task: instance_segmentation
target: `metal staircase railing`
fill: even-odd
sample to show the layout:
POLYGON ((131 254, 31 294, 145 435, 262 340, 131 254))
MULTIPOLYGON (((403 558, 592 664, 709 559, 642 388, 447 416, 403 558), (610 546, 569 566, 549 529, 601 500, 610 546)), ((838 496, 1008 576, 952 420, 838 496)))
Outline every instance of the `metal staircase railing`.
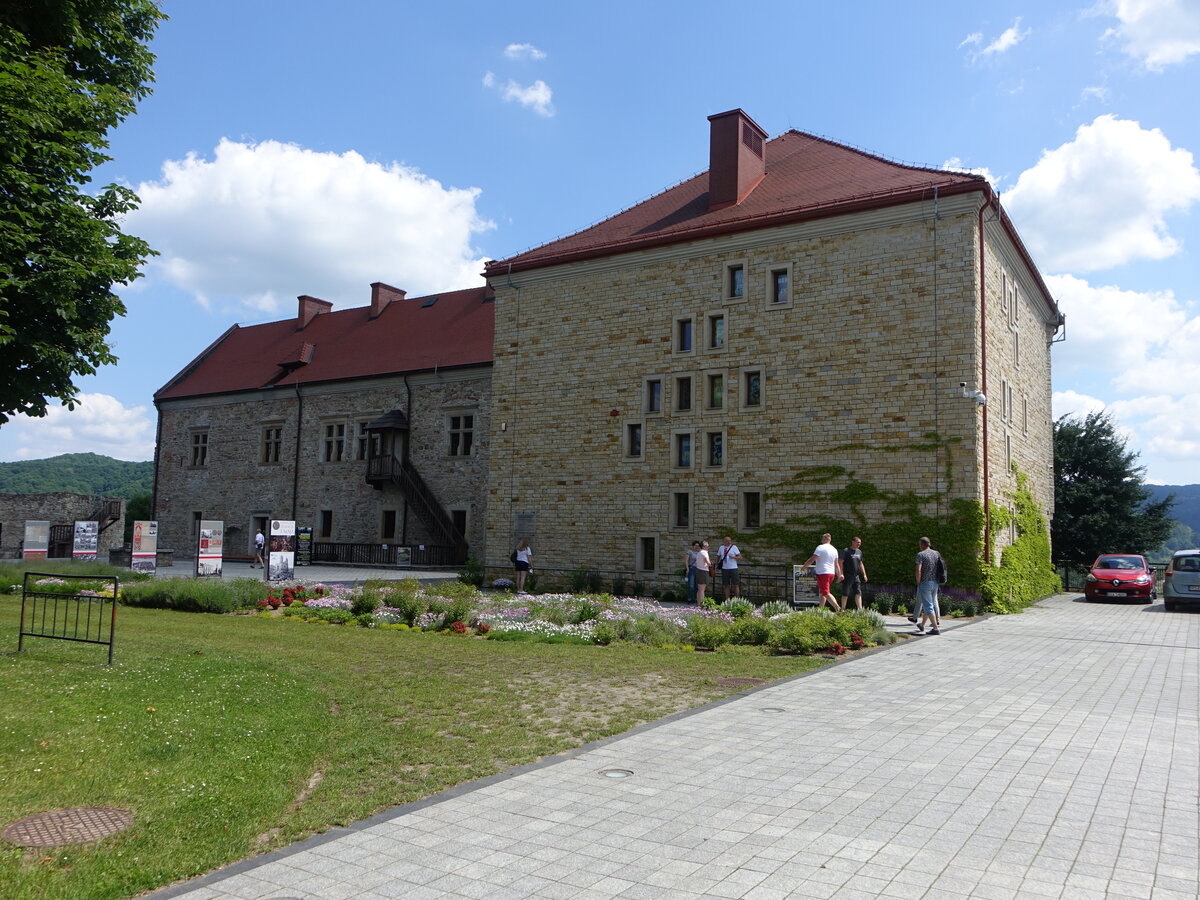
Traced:
POLYGON ((465 560, 468 547, 465 539, 454 526, 453 521, 434 494, 425 483, 419 472, 410 460, 399 461, 389 455, 368 459, 367 480, 372 483, 387 481, 397 485, 420 519, 432 533, 436 541, 453 547, 465 560))

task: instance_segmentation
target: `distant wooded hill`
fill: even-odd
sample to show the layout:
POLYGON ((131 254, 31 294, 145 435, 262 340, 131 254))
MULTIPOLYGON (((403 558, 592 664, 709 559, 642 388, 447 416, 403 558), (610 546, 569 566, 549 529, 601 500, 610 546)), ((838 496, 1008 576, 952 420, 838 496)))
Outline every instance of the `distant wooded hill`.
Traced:
POLYGON ((1196 532, 1200 532, 1200 484, 1191 484, 1187 485, 1145 485, 1151 492, 1152 500, 1157 501, 1173 494, 1175 498, 1175 504, 1170 513, 1171 518, 1188 526, 1196 532))
POLYGON ((0 463, 0 493, 37 493, 66 492, 90 495, 130 498, 137 495, 151 493, 153 481, 153 461, 129 462, 91 453, 61 455, 46 459, 0 463))

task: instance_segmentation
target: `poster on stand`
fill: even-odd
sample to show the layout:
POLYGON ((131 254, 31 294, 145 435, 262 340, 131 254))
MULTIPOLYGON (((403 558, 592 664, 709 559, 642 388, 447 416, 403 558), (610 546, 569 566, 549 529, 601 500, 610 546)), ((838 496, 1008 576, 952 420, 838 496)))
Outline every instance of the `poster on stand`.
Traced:
POLYGON ((268 541, 268 582, 290 581, 294 576, 296 537, 296 522, 291 520, 272 520, 270 534, 268 541))
POLYGON ((132 571, 152 575, 156 573, 157 541, 157 521, 134 520, 130 565, 132 571))
POLYGON ((23 548, 23 559, 45 559, 48 553, 50 525, 50 521, 25 521, 23 548))
POLYGON ((76 561, 95 561, 97 557, 99 526, 99 521, 75 521, 74 526, 74 536, 72 554, 72 559, 76 561))
POLYGON ((221 577, 223 564, 223 535, 224 525, 222 520, 200 520, 198 545, 196 555, 196 576, 201 577, 221 577))
POLYGON ((820 601, 816 591, 816 580, 812 568, 799 565, 793 565, 793 592, 792 605, 795 609, 818 606, 820 601))
POLYGON ((312 558, 312 547, 313 531, 312 527, 305 526, 297 527, 296 534, 296 551, 295 564, 298 566, 307 566, 311 564, 312 558))

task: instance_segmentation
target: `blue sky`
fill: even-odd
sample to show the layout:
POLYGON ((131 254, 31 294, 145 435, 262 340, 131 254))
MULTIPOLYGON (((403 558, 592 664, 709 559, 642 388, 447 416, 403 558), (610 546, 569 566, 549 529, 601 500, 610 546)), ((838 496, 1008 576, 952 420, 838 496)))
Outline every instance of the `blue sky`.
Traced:
POLYGON ((123 294, 129 312, 111 332, 120 363, 82 381, 83 404, 73 412, 55 406, 44 420, 17 419, 0 429, 0 460, 16 460, 87 451, 140 461, 154 454, 154 391, 228 327, 291 317, 299 294, 317 295, 341 307, 366 305, 371 281, 384 281, 415 295, 479 284, 482 260, 502 258, 589 225, 707 168, 708 115, 741 106, 772 136, 795 127, 900 161, 981 171, 992 179, 1068 319, 1067 341, 1054 348, 1055 414, 1109 408, 1155 483, 1200 483, 1200 120, 1200 2, 1196 0, 1049 0, 979 4, 940 2, 611 2, 602 6, 557 2, 458 2, 166 0, 167 20, 155 39, 157 81, 154 94, 111 137, 111 161, 94 178, 134 186, 144 202, 124 226, 162 252, 123 294))

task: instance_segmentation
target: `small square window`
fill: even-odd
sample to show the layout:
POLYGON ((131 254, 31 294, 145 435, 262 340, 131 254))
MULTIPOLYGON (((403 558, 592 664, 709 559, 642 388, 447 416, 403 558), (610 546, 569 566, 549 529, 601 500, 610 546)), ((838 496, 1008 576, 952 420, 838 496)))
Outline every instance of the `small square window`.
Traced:
POLYGON ((675 409, 678 411, 687 411, 692 409, 693 402, 692 397, 692 376, 681 376, 676 378, 675 383, 675 409))
POLYGON ((643 411, 647 413, 662 413, 662 390, 663 384, 661 378, 646 378, 643 384, 643 411))
POLYGON ((692 352, 694 348, 693 341, 693 320, 690 318, 680 318, 675 321, 675 351, 679 353, 687 353, 692 352))
POLYGON ((672 497, 672 507, 671 522, 673 528, 689 528, 691 524, 691 494, 687 492, 673 492, 672 497))
POLYGON ((742 523, 744 528, 757 528, 762 526, 762 493, 755 491, 744 491, 742 495, 742 523))
POLYGON ((709 409, 720 409, 724 407, 724 400, 725 378, 723 373, 716 373, 707 375, 706 390, 706 404, 709 409))
POLYGON ((724 314, 715 314, 708 317, 708 330, 707 345, 709 349, 720 349, 724 348, 726 340, 726 322, 724 314))
POLYGON ((724 465, 725 458, 724 453, 724 432, 709 432, 706 436, 706 465, 710 467, 720 467, 724 465))
POLYGON ((743 371, 742 402, 743 407, 758 407, 762 405, 762 371, 757 369, 743 371))
POLYGON ((641 422, 635 423, 628 423, 626 427, 626 456, 633 458, 641 458, 643 451, 643 427, 641 422))
POLYGON ((680 432, 675 434, 674 441, 673 465, 677 468, 690 468, 692 465, 692 442, 693 438, 691 432, 680 432))

